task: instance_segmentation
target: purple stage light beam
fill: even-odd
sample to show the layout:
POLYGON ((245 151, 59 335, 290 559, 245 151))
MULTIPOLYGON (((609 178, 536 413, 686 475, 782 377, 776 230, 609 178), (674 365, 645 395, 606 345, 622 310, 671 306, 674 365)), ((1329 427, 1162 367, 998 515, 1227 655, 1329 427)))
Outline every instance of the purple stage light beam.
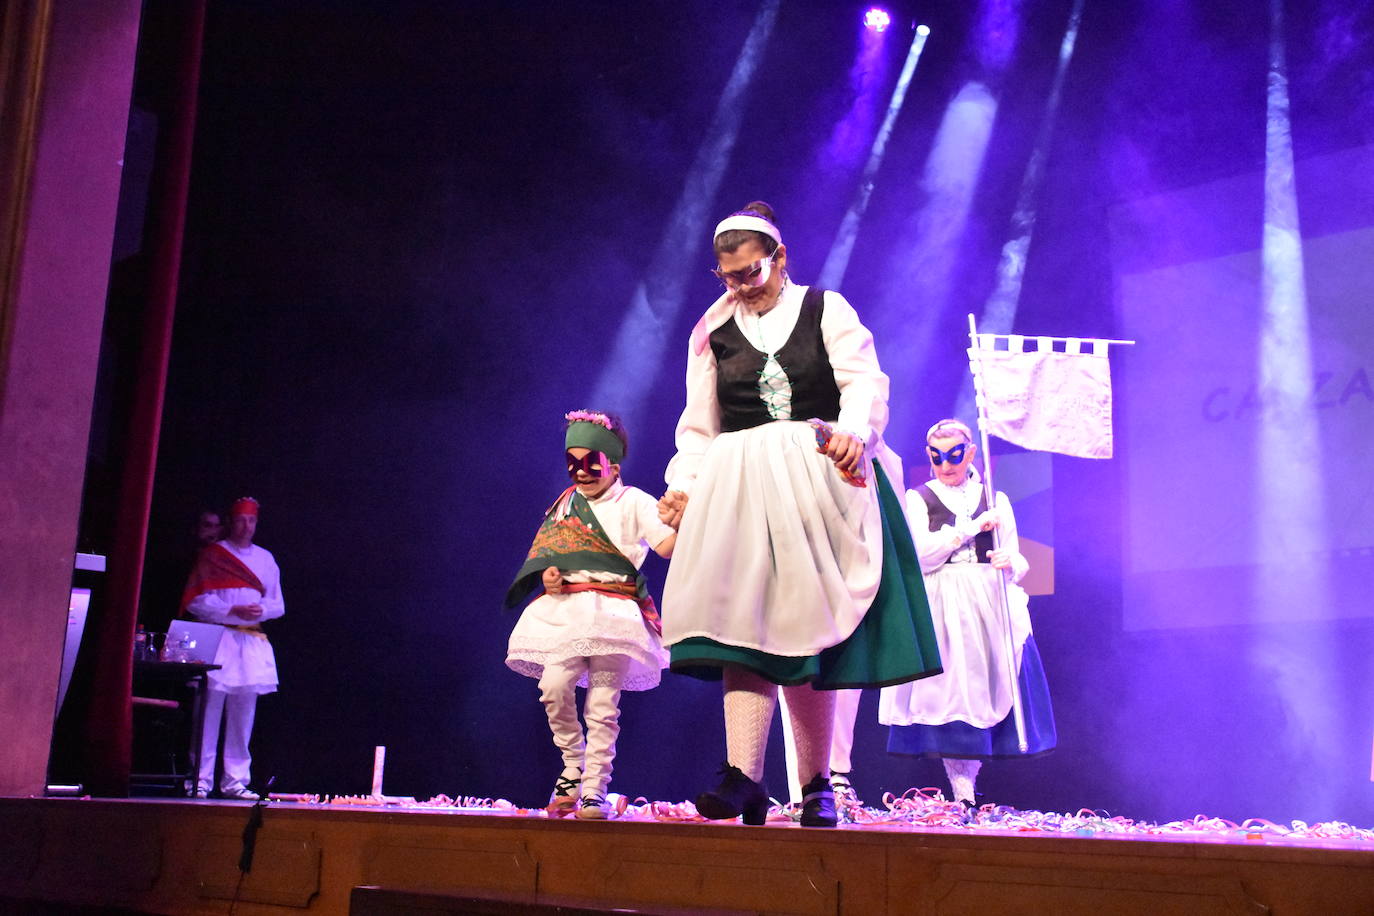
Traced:
POLYGON ((629 429, 637 429, 646 389, 644 381, 653 378, 670 344, 675 353, 681 342, 673 338, 679 313, 685 305, 685 288, 692 271, 690 255, 709 233, 710 209, 734 148, 745 111, 745 101, 777 19, 781 0, 765 0, 757 13, 686 178, 663 235, 643 279, 637 285, 611 351, 587 403, 619 413, 629 429))
MULTIPOLYGON (((1258 386, 1267 404, 1261 412, 1258 447, 1259 485, 1255 525, 1256 555, 1269 559, 1256 567, 1256 593, 1273 606, 1329 606, 1330 600, 1328 555, 1330 547, 1324 469, 1343 457, 1326 453, 1317 414, 1303 252, 1294 169, 1282 0, 1270 0, 1270 39, 1268 69, 1263 232, 1261 246, 1261 295, 1258 386)), ((1280 634, 1262 636, 1251 648, 1252 660, 1272 677, 1285 708, 1288 727, 1280 737, 1298 759, 1338 760, 1342 736, 1352 723, 1342 722, 1334 700, 1345 688, 1328 639, 1332 637, 1284 628, 1280 634)), ((1329 780, 1312 780, 1309 803, 1330 806, 1337 794, 1329 780)))
POLYGON ((886 45, 884 34, 862 28, 859 32, 860 49, 847 75, 852 101, 846 114, 835 125, 820 157, 819 172, 824 175, 834 175, 849 170, 869 146, 878 100, 878 91, 885 80, 888 69, 883 51, 886 45))
MULTIPOLYGON (((1007 240, 1002 247, 997 270, 997 284, 985 304, 978 322, 979 331, 994 334, 1011 333, 1019 303, 1029 249, 1035 226, 1039 192, 1043 183, 1046 162, 1061 102, 1063 86, 1076 44, 1084 7, 1084 0, 1075 0, 1061 44, 1055 73, 1029 161, 1024 172, 1007 240)), ((975 416, 973 386, 970 378, 964 382, 952 415, 958 417, 975 416)))
MULTIPOLYGON (((951 299, 954 267, 958 264, 974 193, 977 188, 999 104, 999 93, 1020 34, 1021 0, 984 0, 968 41, 968 55, 978 63, 976 77, 964 83, 946 107, 920 181, 920 207, 892 247, 894 255, 883 298, 895 326, 887 331, 898 339, 911 360, 910 377, 917 376, 930 348, 931 337, 951 299)), ((900 387, 909 383, 904 379, 893 383, 900 387)))
POLYGON ((974 51, 985 74, 996 75, 1004 73, 1009 64, 1019 36, 1021 18, 1020 14, 1021 0, 984 0, 974 34, 978 37, 974 51))
POLYGON ((907 91, 929 34, 929 28, 922 26, 917 29, 889 103, 883 122, 874 140, 854 199, 844 218, 820 273, 818 283, 823 289, 838 289, 843 279, 857 238, 862 219, 866 211, 894 124, 904 102, 907 91))
POLYGON ((883 304, 878 311, 896 324, 884 333, 899 344, 912 379, 920 377, 920 365, 930 350, 930 338, 949 301, 953 276, 999 104, 985 83, 969 80, 956 92, 944 111, 919 182, 920 208, 913 214, 890 249, 890 268, 884 272, 883 304))

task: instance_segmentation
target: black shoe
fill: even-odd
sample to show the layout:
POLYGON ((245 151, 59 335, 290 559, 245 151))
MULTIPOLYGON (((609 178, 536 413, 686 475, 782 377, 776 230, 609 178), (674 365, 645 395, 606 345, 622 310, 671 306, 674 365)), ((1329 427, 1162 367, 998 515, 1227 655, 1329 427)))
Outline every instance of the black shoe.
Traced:
POLYGON ((803 806, 800 820, 801 826, 816 827, 836 827, 838 820, 835 805, 835 795, 829 780, 819 773, 803 788, 803 806))
POLYGON ((763 785, 752 780, 738 768, 726 763, 720 772, 723 780, 716 789, 700 794, 695 801, 698 812, 707 819, 724 820, 743 815, 743 822, 747 825, 764 825, 769 805, 769 798, 763 785))

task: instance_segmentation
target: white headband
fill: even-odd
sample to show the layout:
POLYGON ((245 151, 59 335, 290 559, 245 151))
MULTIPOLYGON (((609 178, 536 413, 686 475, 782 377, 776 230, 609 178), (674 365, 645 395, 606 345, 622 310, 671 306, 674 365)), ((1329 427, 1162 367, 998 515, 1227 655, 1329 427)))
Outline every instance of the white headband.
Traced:
POLYGON ((759 232, 772 238, 776 243, 781 244, 781 238, 780 233, 776 226, 762 217, 744 214, 736 214, 728 217, 717 224, 713 237, 717 237, 726 231, 738 229, 759 232))
POLYGON ((967 442, 973 445, 974 441, 971 429, 964 423, 956 419, 951 418, 942 420, 931 426, 927 433, 926 438, 927 443, 939 431, 947 429, 952 429, 962 434, 967 442))

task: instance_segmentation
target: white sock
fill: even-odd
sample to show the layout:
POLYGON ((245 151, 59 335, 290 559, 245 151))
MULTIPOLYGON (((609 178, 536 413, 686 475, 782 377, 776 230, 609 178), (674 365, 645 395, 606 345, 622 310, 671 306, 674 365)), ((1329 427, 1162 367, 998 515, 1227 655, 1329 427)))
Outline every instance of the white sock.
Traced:
POLYGON ((975 783, 977 775, 981 767, 981 760, 971 759, 943 758, 943 762, 945 770, 951 784, 954 800, 975 802, 975 783))
POLYGON ((728 761, 755 782, 762 782, 768 736, 777 699, 777 685, 746 669, 727 666, 723 671, 724 707, 728 761))
POLYGON ((818 774, 828 778, 834 720, 835 695, 833 691, 814 690, 809 683, 784 688, 796 746, 798 778, 801 785, 805 786, 818 774))

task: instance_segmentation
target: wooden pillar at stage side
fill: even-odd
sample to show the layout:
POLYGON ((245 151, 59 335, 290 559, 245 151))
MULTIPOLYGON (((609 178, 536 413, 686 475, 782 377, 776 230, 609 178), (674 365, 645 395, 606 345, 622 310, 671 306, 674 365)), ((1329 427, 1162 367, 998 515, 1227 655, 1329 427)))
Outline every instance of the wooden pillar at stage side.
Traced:
POLYGON ((6 658, 0 666, 0 707, 5 713, 5 740, 0 743, 0 795, 38 794, 44 789, 70 589, 140 16, 141 0, 61 3, 54 0, 10 0, 0 8, 0 496, 0 639, 6 658))

